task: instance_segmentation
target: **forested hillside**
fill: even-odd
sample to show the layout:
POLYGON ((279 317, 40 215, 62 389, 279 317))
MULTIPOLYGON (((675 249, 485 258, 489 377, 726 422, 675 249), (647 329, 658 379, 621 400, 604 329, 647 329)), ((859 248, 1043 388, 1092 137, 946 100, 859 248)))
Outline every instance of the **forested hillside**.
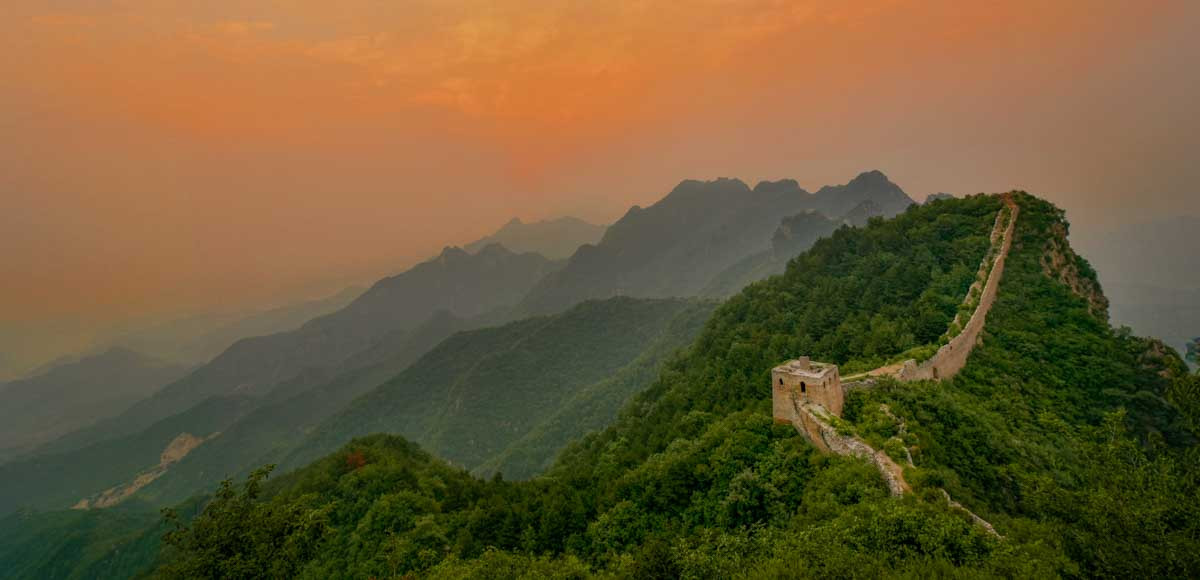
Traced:
POLYGON ((378 432, 398 433, 416 441, 439 457, 472 470, 490 461, 495 469, 517 468, 517 475, 532 476, 533 469, 499 460, 497 455, 559 413, 569 413, 581 426, 564 428, 542 446, 526 451, 524 461, 539 466, 549 461, 566 442, 586 432, 585 425, 603 426, 613 410, 646 383, 644 373, 636 373, 628 380, 614 385, 609 379, 622 376, 644 351, 652 348, 655 361, 690 342, 713 308, 713 304, 679 299, 657 300, 618 298, 584 303, 558 315, 530 318, 502 326, 461 333, 447 340, 403 372, 364 395, 321 425, 283 464, 298 467, 341 446, 355 437, 378 432), (611 411, 571 411, 580 397, 589 397, 611 411), (595 412, 600 417, 588 421, 595 412))
POLYGON ((569 447, 543 476, 521 482, 477 479, 394 435, 364 437, 300 470, 263 482, 264 472, 221 489, 199 517, 189 520, 185 505, 158 561, 145 563, 164 577, 395 577, 409 573, 432 578, 561 577, 858 577, 1005 576, 1193 577, 1200 573, 1200 452, 1200 381, 1168 347, 1109 327, 1091 267, 1068 247, 1062 212, 1040 199, 1017 193, 1021 211, 1005 273, 982 340, 962 372, 947 382, 886 383, 874 390, 850 392, 840 429, 912 454, 915 466, 905 474, 915 493, 891 498, 875 468, 864 460, 821 454, 789 425, 775 425, 770 416, 769 371, 776 363, 803 354, 851 368, 879 364, 915 347, 936 343, 961 302, 985 249, 999 201, 994 195, 937 201, 860 229, 842 228, 790 263, 785 274, 752 285, 717 309, 698 339, 623 410, 615 423, 569 447), (941 488, 993 524, 1000 536, 990 534, 944 500, 941 488))
POLYGON ((783 218, 771 238, 769 248, 741 259, 715 276, 700 293, 705 296, 724 298, 737 293, 749 284, 783 272, 791 259, 810 248, 818 239, 828 236, 845 222, 830 218, 813 210, 783 218))

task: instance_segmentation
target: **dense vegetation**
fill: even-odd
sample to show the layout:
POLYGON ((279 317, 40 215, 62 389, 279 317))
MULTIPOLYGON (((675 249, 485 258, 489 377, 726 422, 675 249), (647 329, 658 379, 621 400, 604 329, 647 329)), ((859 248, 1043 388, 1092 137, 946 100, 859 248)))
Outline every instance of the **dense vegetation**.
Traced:
MULTIPOLYGON (((145 506, 127 504, 113 509, 80 511, 70 510, 37 513, 19 512, 0 519, 0 576, 7 578, 30 578, 35 579, 58 578, 128 578, 144 573, 160 554, 162 536, 172 528, 158 512, 145 506)), ((192 517, 206 504, 198 498, 176 509, 182 517, 192 517)))
MULTIPOLYGON (((223 488, 196 519, 175 518, 158 573, 167 577, 392 577, 412 573, 430 577, 625 577, 1016 576, 1193 577, 1200 573, 1200 452, 1200 381, 1169 348, 1112 328, 1040 262, 1062 214, 1046 202, 1019 193, 1022 212, 1001 287, 980 346, 960 375, 943 383, 890 384, 850 395, 846 412, 847 426, 874 443, 898 441, 913 454, 915 494, 892 499, 874 468, 862 460, 820 454, 788 425, 775 425, 769 414, 769 368, 801 353, 851 366, 864 366, 938 339, 955 313, 982 257, 999 200, 990 196, 938 201, 861 229, 841 229, 790 264, 786 274, 751 286, 716 311, 698 340, 625 408, 613 425, 570 446, 544 476, 521 482, 476 479, 395 436, 365 437, 306 467, 263 484, 264 472, 223 488), (993 523, 1003 538, 991 536, 942 499, 939 487, 993 523)), ((1071 255, 1078 275, 1095 276, 1085 262, 1071 255)))
POLYGON ((375 388, 320 425, 286 460, 285 465, 299 467, 338 448, 357 436, 380 432, 398 433, 417 442, 437 456, 472 470, 488 463, 491 471, 526 477, 542 469, 567 441, 608 423, 628 397, 648 383, 665 355, 691 342, 713 309, 715 304, 681 299, 613 299, 586 302, 557 315, 530 318, 501 326, 460 333, 444 342, 403 372, 375 388), (509 446, 528 436, 543 442, 510 451, 509 446), (550 430, 545 436, 533 433, 550 430))

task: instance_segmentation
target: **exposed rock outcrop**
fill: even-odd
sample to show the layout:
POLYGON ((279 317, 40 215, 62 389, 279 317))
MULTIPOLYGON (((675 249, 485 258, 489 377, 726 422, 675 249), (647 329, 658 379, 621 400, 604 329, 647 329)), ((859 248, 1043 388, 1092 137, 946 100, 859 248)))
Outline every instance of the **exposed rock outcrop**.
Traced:
POLYGON ((1084 260, 1072 250, 1067 240, 1067 227, 1061 223, 1056 223, 1051 228, 1051 234, 1041 260, 1044 274, 1065 284, 1077 295, 1088 301, 1090 313, 1107 322, 1109 302, 1102 292, 1094 276, 1085 276, 1082 272, 1082 268, 1092 269, 1084 260))

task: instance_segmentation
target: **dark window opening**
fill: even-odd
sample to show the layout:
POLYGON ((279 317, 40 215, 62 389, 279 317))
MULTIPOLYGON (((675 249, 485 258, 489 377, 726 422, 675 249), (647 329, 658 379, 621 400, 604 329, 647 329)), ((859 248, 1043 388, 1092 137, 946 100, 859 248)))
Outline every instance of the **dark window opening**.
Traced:
POLYGON ((800 383, 802 393, 806 393, 806 384, 803 382, 800 383))
POLYGON ((779 379, 779 384, 782 385, 784 384, 784 382, 782 378, 779 379))

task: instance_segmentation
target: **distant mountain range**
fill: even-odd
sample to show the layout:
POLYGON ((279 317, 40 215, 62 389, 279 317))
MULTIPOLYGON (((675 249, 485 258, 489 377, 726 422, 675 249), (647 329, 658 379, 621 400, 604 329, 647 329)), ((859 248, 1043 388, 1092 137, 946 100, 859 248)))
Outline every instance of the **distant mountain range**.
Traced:
POLYGON ((1130 326, 1136 333, 1160 337, 1182 353, 1187 341, 1200 334, 1200 249, 1200 216, 1177 216, 1169 219, 1127 224, 1105 231, 1072 234, 1073 242, 1096 269, 1101 283, 1110 302, 1110 312, 1113 324, 1130 326))
POLYGON ((317 299, 305 300, 265 309, 220 310, 187 315, 162 321, 124 323, 115 328, 98 328, 88 343, 81 343, 75 335, 79 329, 71 324, 57 330, 52 328, 30 334, 26 329, 0 328, 0 352, 7 351, 0 355, 0 380, 13 380, 39 375, 56 366, 72 363, 115 347, 136 351, 149 356, 184 365, 196 365, 206 363, 239 339, 295 329, 308 320, 340 309, 362 293, 362 287, 348 287, 335 294, 317 299), (31 362, 52 355, 52 360, 27 368, 31 362))
POLYGON ((863 173, 845 185, 822 187, 815 195, 804 191, 793 179, 760 183, 752 189, 738 179, 722 179, 706 182, 689 180, 680 183, 662 200, 646 208, 636 206, 610 227, 598 244, 581 246, 564 268, 541 281, 520 304, 522 312, 535 314, 559 311, 583 300, 618 295, 645 297, 690 296, 701 294, 716 277, 745 258, 766 251, 782 220, 805 211, 815 211, 827 217, 845 215, 866 202, 872 203, 860 212, 887 216, 895 215, 915 202, 877 170, 863 173))
POLYGON ((535 253, 516 254, 493 244, 472 255, 458 248, 447 248, 437 257, 419 264, 404 273, 381 280, 340 311, 309 321, 296 330, 240 340, 210 362, 112 419, 54 442, 44 449, 48 452, 68 451, 135 432, 211 397, 233 395, 263 397, 276 386, 292 380, 306 372, 333 369, 385 339, 416 328, 441 309, 463 318, 476 317, 513 304, 537 281, 560 265, 535 253))
MULTIPOLYGON (((704 300, 617 297, 580 303, 560 313, 457 332, 393 376, 347 364, 311 372, 326 382, 305 389, 307 372, 259 397, 232 395, 207 400, 140 433, 80 452, 0 466, 0 515, 18 506, 59 507, 130 480, 130 473, 159 475, 117 509, 40 513, 24 510, 0 518, 0 568, 22 577, 133 577, 150 574, 193 578, 235 569, 257 577, 495 577, 779 577, 801 569, 836 576, 1194 577, 1199 569, 1196 448, 1199 382, 1158 340, 1134 337, 1107 325, 1095 273, 1067 242, 1063 211, 1022 191, 932 202, 856 229, 815 211, 791 214, 770 229, 772 249, 786 256, 822 227, 838 229, 787 264, 787 272, 750 285, 716 309, 704 300), (859 371, 936 351, 971 295, 980 262, 990 255, 989 233, 1010 201, 1020 208, 986 324, 985 335, 954 379, 899 383, 884 377, 853 390, 836 422, 800 388, 793 405, 834 424, 820 430, 783 424, 771 407, 770 369, 800 355, 859 371), (182 527, 167 550, 159 550, 165 527, 151 509, 175 504, 182 527), (909 488, 894 490, 873 463, 889 463, 901 463, 909 488), (254 465, 281 463, 268 482, 240 483, 254 465), (215 495, 203 495, 225 476, 238 479, 215 495), (172 461, 166 473, 137 470, 172 461)), ((404 352, 400 334, 358 355, 404 352)), ((461 322, 445 311, 435 317, 440 332, 461 322)))
POLYGON ((494 233, 481 239, 466 245, 463 249, 471 253, 476 253, 491 244, 499 244, 517 253, 534 252, 552 259, 563 259, 572 255, 581 245, 598 243, 607 227, 589 223, 570 216, 524 224, 519 218, 514 218, 494 233))
POLYGON ((121 348, 113 348, 104 352, 50 368, 31 378, 0 384, 0 462, 70 432, 123 412, 131 405, 148 396, 163 385, 183 375, 188 369, 184 366, 170 363, 121 348))
POLYGON ((786 262, 838 228, 901 212, 914 202, 880 172, 865 172, 846 184, 808 193, 791 180, 759 183, 753 190, 739 180, 684 181, 660 201, 644 209, 634 207, 593 245, 584 243, 567 261, 555 261, 535 252, 514 252, 495 240, 557 253, 604 229, 572 219, 526 224, 513 220, 498 232, 463 249, 447 247, 438 256, 377 283, 341 308, 287 331, 240 340, 195 371, 158 389, 116 416, 52 440, 27 459, 0 466, 0 476, 7 477, 0 508, 78 500, 125 483, 158 460, 158 454, 185 433, 202 443, 137 493, 148 501, 174 501, 258 463, 328 451, 364 429, 389 429, 413 436, 456 462, 484 471, 527 477, 543 469, 566 441, 610 422, 622 400, 641 389, 660 363, 698 331, 707 311, 672 297, 729 295, 746 284, 782 271, 786 262), (469 441, 453 439, 476 423, 494 430, 469 441), (491 329, 468 331, 548 313, 491 329), (646 303, 628 297, 660 299, 646 303))
POLYGON ((162 358, 190 364, 205 364, 240 339, 293 330, 312 319, 341 309, 363 293, 363 287, 350 286, 335 294, 326 297, 244 314, 218 314, 194 316, 160 324, 112 339, 108 343, 162 358))
POLYGON ((1200 216, 1177 216, 1169 219, 1123 224, 1110 230, 1077 233, 1072 235, 1073 240, 1101 275, 1101 283, 1138 284, 1178 288, 1200 288, 1200 224, 1200 216))

